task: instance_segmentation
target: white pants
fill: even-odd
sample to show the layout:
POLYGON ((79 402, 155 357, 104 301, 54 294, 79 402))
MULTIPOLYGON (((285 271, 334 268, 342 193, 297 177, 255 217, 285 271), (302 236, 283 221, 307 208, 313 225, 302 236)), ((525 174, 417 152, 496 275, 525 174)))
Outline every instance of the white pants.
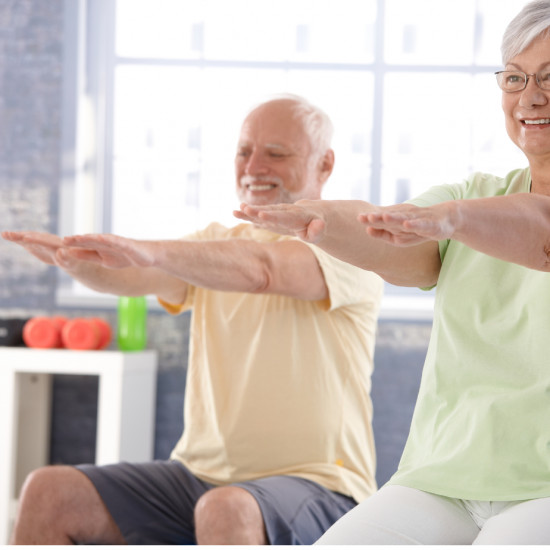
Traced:
POLYGON ((366 545, 385 544, 456 544, 460 545, 481 544, 550 544, 550 498, 522 501, 505 502, 469 501, 448 498, 401 486, 390 485, 384 487, 354 508, 334 524, 316 543, 327 545, 362 544, 366 545))

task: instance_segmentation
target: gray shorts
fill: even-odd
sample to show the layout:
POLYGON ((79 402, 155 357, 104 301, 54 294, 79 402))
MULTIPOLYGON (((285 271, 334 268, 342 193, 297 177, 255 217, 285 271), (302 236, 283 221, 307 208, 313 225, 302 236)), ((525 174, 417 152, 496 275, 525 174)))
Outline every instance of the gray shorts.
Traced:
MULTIPOLYGON (((84 465, 76 466, 91 480, 124 536, 128 544, 196 544, 193 521, 193 513, 196 502, 204 493, 215 486, 197 478, 178 461, 156 461, 142 464, 122 463, 104 466, 84 465)), ((352 498, 328 490, 318 484, 298 477, 286 476, 275 476, 247 482, 232 484, 243 488, 252 494, 260 506, 270 544, 281 545, 312 544, 338 519, 357 504, 352 498)))

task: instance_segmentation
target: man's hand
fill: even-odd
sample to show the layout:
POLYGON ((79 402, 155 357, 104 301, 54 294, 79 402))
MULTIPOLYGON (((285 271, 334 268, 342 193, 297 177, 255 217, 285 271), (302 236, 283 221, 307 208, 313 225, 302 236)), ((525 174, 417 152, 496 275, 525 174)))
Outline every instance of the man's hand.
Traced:
POLYGON ((1 236, 5 239, 21 246, 31 254, 46 264, 64 267, 68 259, 62 251, 64 247, 61 238, 55 235, 31 231, 2 231, 1 236))
POLYGON ((156 266, 157 257, 163 257, 165 241, 139 241, 111 235, 83 235, 61 238, 55 235, 35 232, 16 232, 6 231, 1 234, 3 238, 19 245, 43 262, 60 267, 76 280, 95 291, 117 295, 135 296, 154 294, 171 303, 182 303, 185 298, 187 284, 177 274, 173 275, 156 266), (142 269, 150 267, 154 269, 142 269))
POLYGON ((119 269, 129 267, 148 267, 154 264, 153 246, 146 241, 139 241, 116 236, 99 234, 70 236, 63 238, 52 234, 29 231, 16 232, 4 231, 2 237, 21 246, 35 257, 47 264, 57 266, 70 271, 85 262, 91 262, 110 269, 119 269))
POLYGON ((155 263, 155 246, 152 242, 136 240, 108 234, 90 234, 65 237, 62 243, 69 248, 73 257, 86 261, 95 263, 110 269, 120 269, 130 267, 153 267, 155 263))
POLYGON ((294 204, 285 204, 258 206, 249 205, 245 203, 240 204, 240 210, 234 211, 234 216, 242 220, 251 222, 265 229, 282 234, 294 235, 307 242, 316 243, 322 239, 325 229, 325 222, 321 216, 312 208, 307 205, 316 201, 299 201, 294 204))

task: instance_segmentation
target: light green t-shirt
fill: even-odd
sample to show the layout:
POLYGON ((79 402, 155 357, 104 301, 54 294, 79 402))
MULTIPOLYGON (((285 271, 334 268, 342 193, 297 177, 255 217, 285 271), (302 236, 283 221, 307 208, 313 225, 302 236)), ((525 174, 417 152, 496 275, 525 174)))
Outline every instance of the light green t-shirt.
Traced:
MULTIPOLYGON (((192 307, 189 360, 184 408, 185 429, 171 456, 183 463, 199 478, 215 484, 226 484, 277 475, 290 475, 305 478, 360 501, 376 491, 375 458, 370 391, 376 326, 383 286, 379 276, 336 259, 314 246, 310 246, 324 274, 330 298, 322 301, 301 300, 282 295, 216 291, 190 286, 186 302, 178 306, 164 305, 173 314, 192 307)), ((291 239, 244 223, 228 229, 219 224, 213 224, 189 238, 195 240, 250 239, 260 242, 272 242, 291 239)))
MULTIPOLYGON (((455 498, 474 500, 523 500, 550 496, 550 274, 495 259, 452 240, 439 243, 442 266, 437 285, 433 328, 410 432, 398 471, 389 482, 455 498)), ((529 169, 513 171, 504 178, 478 173, 462 184, 435 187, 411 202, 423 206, 455 199, 464 199, 529 192, 531 183, 529 169)))

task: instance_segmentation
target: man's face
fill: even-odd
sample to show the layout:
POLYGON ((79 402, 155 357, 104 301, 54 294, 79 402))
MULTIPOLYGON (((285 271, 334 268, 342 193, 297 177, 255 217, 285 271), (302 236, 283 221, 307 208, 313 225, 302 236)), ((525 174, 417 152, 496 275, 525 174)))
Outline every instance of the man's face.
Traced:
POLYGON ((322 185, 327 176, 322 177, 319 154, 311 151, 310 141, 300 122, 292 114, 292 103, 288 100, 275 100, 262 105, 249 114, 242 125, 235 162, 237 193, 240 201, 255 205, 282 203, 292 203, 302 198, 319 199, 322 185))

